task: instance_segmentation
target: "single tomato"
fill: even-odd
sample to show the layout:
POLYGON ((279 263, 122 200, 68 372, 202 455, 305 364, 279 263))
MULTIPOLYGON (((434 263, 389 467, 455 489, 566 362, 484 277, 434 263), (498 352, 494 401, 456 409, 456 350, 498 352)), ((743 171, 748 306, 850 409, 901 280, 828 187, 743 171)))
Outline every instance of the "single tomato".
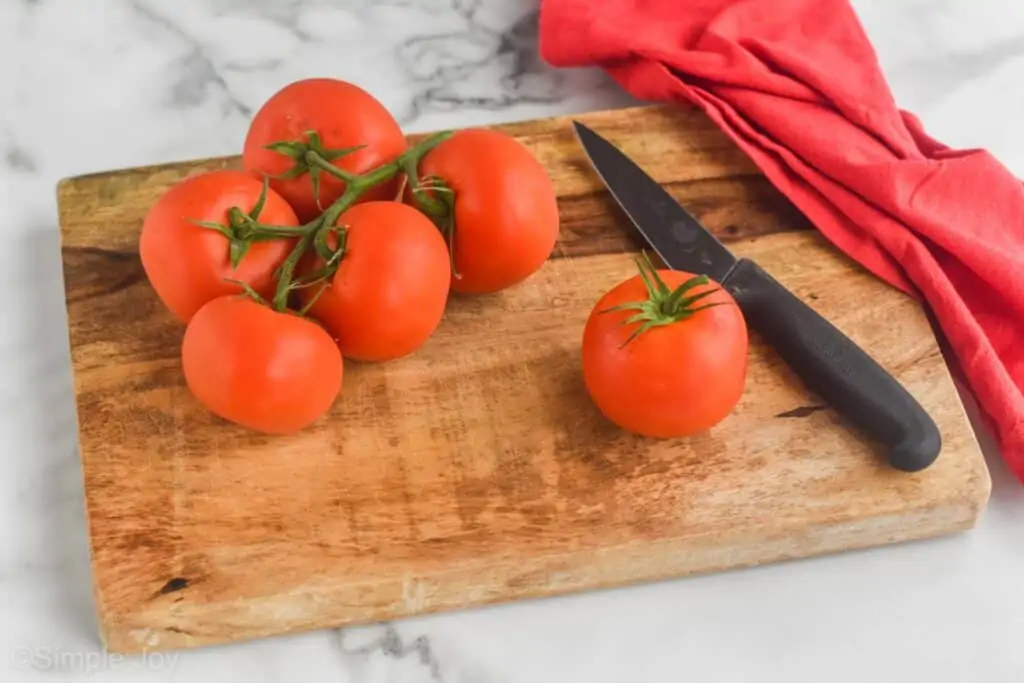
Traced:
MULTIPOLYGON (((229 209, 236 207, 249 214, 258 203, 264 184, 251 175, 236 170, 218 170, 188 177, 174 185, 151 206, 144 219, 139 240, 139 253, 144 272, 161 301, 177 317, 186 323, 204 303, 221 296, 241 292, 242 288, 229 280, 243 281, 262 296, 272 297, 276 283, 274 273, 295 244, 289 239, 256 241, 251 244, 235 268, 231 265, 230 240, 219 231, 197 225, 195 221, 229 225, 229 209)), ((259 221, 266 224, 292 226, 297 224, 297 217, 286 201, 273 190, 268 190, 263 207, 258 216, 259 221)))
POLYGON ((461 293, 492 293, 521 282, 538 270, 552 253, 559 231, 559 213, 554 187, 544 167, 530 151, 513 137, 493 129, 465 129, 457 132, 426 155, 419 167, 420 178, 435 177, 441 179, 453 192, 454 209, 453 248, 455 272, 451 289, 461 293))
POLYGON ((737 404, 745 388, 748 359, 748 334, 744 317, 730 294, 715 283, 686 272, 654 269, 648 262, 641 262, 642 273, 613 287, 596 303, 585 325, 582 341, 582 372, 586 389, 599 410, 612 422, 629 431, 643 436, 665 438, 686 436, 709 429, 726 417, 737 404))
POLYGON ((315 322, 291 313, 280 313, 244 295, 215 298, 200 309, 186 328, 181 350, 184 376, 191 393, 215 415, 253 430, 271 434, 293 433, 313 423, 328 411, 342 388, 343 360, 330 335, 315 322))
MULTIPOLYGON (((442 236, 434 224, 416 209, 398 202, 374 201, 356 205, 339 216, 338 224, 346 230, 344 251, 337 269, 329 283, 300 289, 300 300, 305 306, 316 296, 308 315, 320 321, 336 339, 344 357, 362 361, 381 361, 401 357, 422 346, 437 328, 443 316, 449 292, 450 268, 448 251, 442 236)), ((322 267, 324 262, 317 257, 307 262, 303 270, 307 275, 322 267)), ((337 243, 333 236, 328 242, 333 247, 337 243)))
MULTIPOLYGON (((351 173, 361 174, 393 160, 407 148, 407 142, 399 124, 386 108, 368 92, 351 83, 331 78, 311 78, 290 83, 270 97, 253 117, 244 142, 242 159, 245 170, 271 175, 271 186, 289 202, 304 223, 313 219, 344 193, 346 183, 325 172, 318 172, 320 206, 317 202, 309 166, 303 161, 265 147, 273 143, 284 142, 300 143, 297 154, 305 153, 310 144, 309 132, 314 130, 318 137, 311 143, 321 156, 362 145, 361 149, 332 160, 333 165, 351 173), (294 177, 279 177, 295 169, 298 161, 301 174, 294 177)), ((367 192, 360 201, 395 196, 397 183, 384 183, 367 192)))

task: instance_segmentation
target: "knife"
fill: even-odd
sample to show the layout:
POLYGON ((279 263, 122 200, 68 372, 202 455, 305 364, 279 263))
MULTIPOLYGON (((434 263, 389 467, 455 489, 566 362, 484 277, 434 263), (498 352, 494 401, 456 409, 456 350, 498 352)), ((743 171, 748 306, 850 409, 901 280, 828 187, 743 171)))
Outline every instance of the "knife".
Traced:
POLYGON ((732 294, 749 325, 786 361, 805 384, 865 435, 885 449, 888 462, 899 471, 917 472, 933 464, 941 449, 941 437, 933 420, 913 396, 889 373, 833 325, 798 298, 753 261, 737 257, 657 183, 618 148, 578 121, 573 122, 576 135, 597 173, 624 212, 662 260, 673 269, 706 275, 732 294))

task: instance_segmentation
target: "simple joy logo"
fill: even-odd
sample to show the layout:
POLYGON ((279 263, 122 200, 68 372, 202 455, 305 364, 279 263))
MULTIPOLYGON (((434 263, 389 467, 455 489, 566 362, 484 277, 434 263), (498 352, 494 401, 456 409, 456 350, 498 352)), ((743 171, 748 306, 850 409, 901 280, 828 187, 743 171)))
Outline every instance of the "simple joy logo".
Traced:
POLYGON ((173 652, 147 652, 129 657, 121 654, 98 650, 75 650, 46 646, 18 647, 11 656, 14 669, 53 672, 82 673, 89 674, 107 670, 138 668, 150 670, 166 670, 174 667, 177 662, 179 653, 173 652))

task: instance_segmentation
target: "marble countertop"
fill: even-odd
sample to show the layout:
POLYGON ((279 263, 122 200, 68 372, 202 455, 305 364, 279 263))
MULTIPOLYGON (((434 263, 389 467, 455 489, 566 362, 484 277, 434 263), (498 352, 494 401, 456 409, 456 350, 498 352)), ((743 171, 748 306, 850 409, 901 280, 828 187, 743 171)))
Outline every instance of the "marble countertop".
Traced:
MULTIPOLYGON (((630 102, 598 72, 554 72, 536 58, 535 0, 322 0, 177 2, 173 0, 6 0, 0 11, 0 214, 7 249, 0 250, 0 280, 6 285, 0 339, 0 452, 6 465, 0 487, 0 680, 246 681, 507 683, 637 681, 1024 681, 1024 490, 987 445, 994 485, 990 506, 977 530, 932 541, 644 586, 412 619, 390 624, 269 639, 237 645, 127 659, 101 653, 94 622, 56 223, 55 183, 64 176, 128 166, 237 152, 252 111, 285 82, 312 75, 331 75, 366 83, 410 131, 510 120, 615 106, 630 102)), ((1024 12, 1018 0, 854 0, 901 106, 920 115, 932 135, 954 147, 986 147, 1024 178, 1024 12)))

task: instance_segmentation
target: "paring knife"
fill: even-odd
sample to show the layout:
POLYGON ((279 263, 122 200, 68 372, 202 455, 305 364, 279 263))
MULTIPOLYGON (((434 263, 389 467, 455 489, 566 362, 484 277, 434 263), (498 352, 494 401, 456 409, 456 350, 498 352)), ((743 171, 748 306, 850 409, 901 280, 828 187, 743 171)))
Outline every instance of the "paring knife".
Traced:
POLYGON ((897 469, 909 472, 920 471, 933 463, 941 450, 941 437, 933 420, 907 390, 856 344, 752 261, 735 256, 655 181, 618 148, 581 123, 574 121, 575 132, 594 168, 621 208, 664 262, 673 269, 706 275, 728 291, 735 299, 750 327, 766 340, 808 386, 862 432, 887 450, 888 462, 897 469))

